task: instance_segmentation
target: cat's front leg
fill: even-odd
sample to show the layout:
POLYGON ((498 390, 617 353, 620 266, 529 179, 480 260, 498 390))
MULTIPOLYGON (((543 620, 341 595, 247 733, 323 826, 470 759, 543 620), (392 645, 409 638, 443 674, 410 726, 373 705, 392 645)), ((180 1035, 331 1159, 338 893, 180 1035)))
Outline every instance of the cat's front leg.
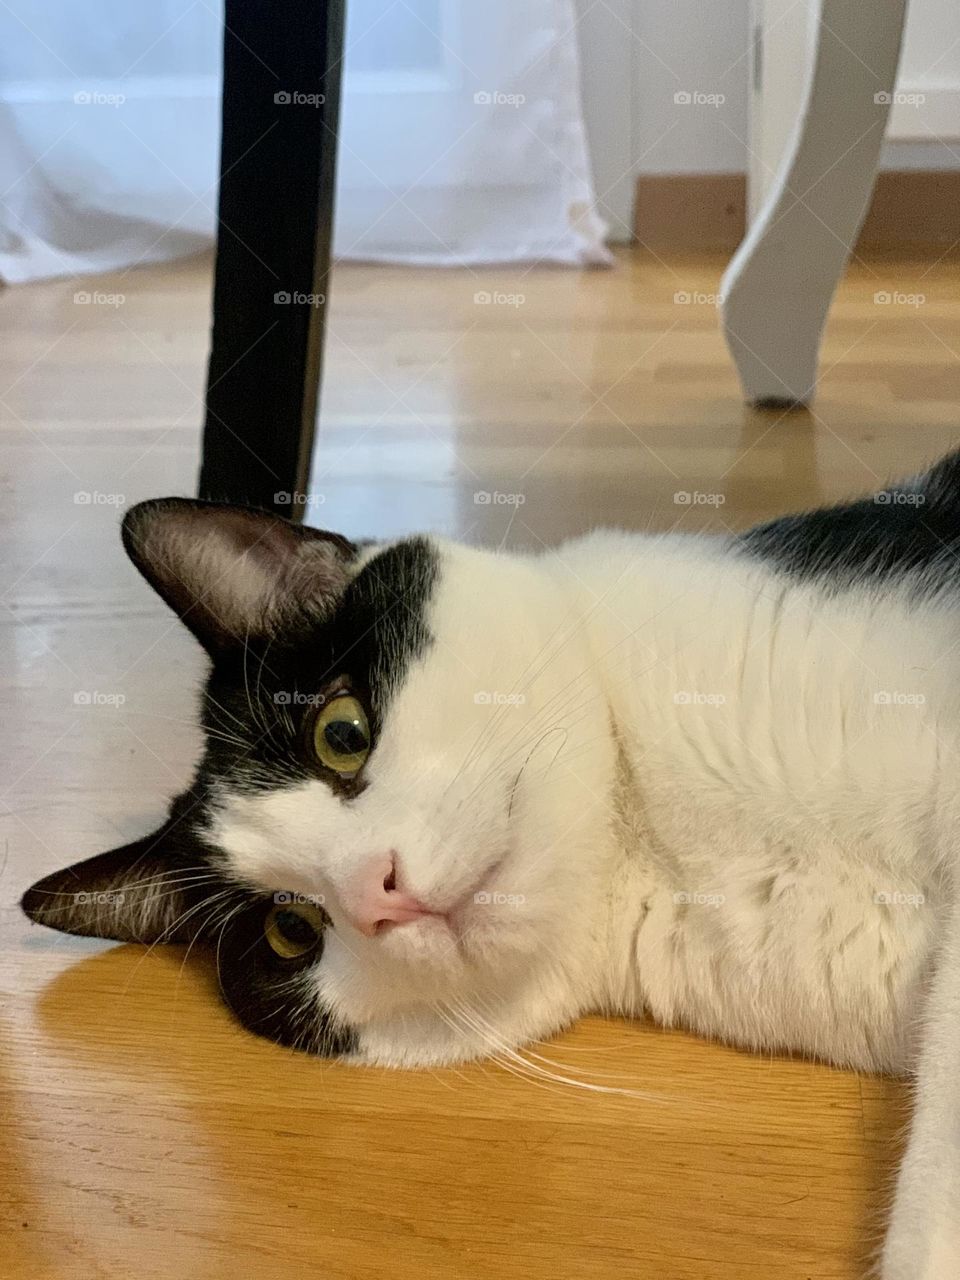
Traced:
POLYGON ((960 1277, 960 893, 957 888, 960 876, 953 874, 953 904, 939 951, 926 1008, 917 1069, 915 1104, 909 1141, 898 1179, 896 1195, 881 1264, 881 1280, 955 1280, 960 1277))

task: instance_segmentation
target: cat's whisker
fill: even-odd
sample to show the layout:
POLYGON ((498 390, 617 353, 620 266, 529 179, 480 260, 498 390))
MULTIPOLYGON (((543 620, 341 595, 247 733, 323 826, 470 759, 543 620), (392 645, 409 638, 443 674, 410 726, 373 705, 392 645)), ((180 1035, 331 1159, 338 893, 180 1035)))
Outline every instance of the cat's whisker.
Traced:
MULTIPOLYGON (((535 1043, 547 1047, 546 1042, 539 1040, 525 1044, 518 1052, 522 1055, 528 1055, 524 1060, 532 1059, 548 1068, 555 1068, 565 1072, 571 1069, 568 1065, 534 1051, 531 1046, 535 1043)), ((626 1096, 632 1096, 651 1101, 670 1102, 674 1100, 665 1096, 631 1089, 623 1089, 619 1086, 612 1086, 619 1092, 624 1092, 626 1096)), ((612 1080, 629 1078, 621 1072, 612 1073, 603 1071, 590 1070, 583 1073, 600 1080, 612 1080)), ((576 1081, 581 1087, 589 1087, 590 1080, 576 1081)), ((479 995, 475 995, 474 999, 484 1005, 489 1004, 479 995)), ((574 1047, 564 1045, 564 1053, 574 1047)), ((475 1010, 477 1017, 482 1017, 480 1010, 475 1010)), ((492 1010, 492 1017, 497 1017, 497 1010, 492 1010)), ((607 1046, 604 1044, 602 1052, 607 1053, 607 1046)), ((624 1040, 622 1047, 626 1047, 629 1042, 624 1040)), ((557 955, 558 965, 562 958, 557 955)), ((636 1044, 636 1039, 631 1043, 636 1044)))
POLYGON ((211 706, 236 724, 241 732, 247 732, 248 726, 238 717, 215 698, 208 688, 205 693, 205 701, 211 706))
POLYGON ((460 1005, 457 1011, 464 1025, 476 1035, 480 1035, 485 1051, 493 1060, 510 1073, 525 1081, 550 1092, 563 1092, 555 1085, 576 1082, 558 1081, 547 1073, 535 1069, 512 1048, 503 1044, 499 1037, 495 1035, 491 1036, 488 1029, 474 1017, 474 1011, 460 1005))
POLYGON ((143 955, 139 958, 121 994, 121 998, 127 994, 143 964, 158 946, 162 943, 177 929, 182 927, 184 923, 206 908, 220 896, 225 891, 219 893, 192 905, 179 914, 146 948, 143 955))
POLYGON ((234 915, 239 913, 246 904, 241 902, 237 904, 235 911, 226 915, 220 926, 217 936, 215 951, 215 969, 219 986, 222 992, 224 989, 222 976, 221 959, 221 951, 223 940, 227 927, 234 915))
POLYGON ((162 886, 162 890, 149 894, 149 904, 180 891, 182 885, 197 885, 209 880, 220 879, 213 873, 203 873, 169 880, 161 875, 152 880, 125 881, 118 884, 86 891, 76 891, 33 889, 34 893, 40 896, 66 899, 61 907, 49 905, 44 908, 44 920, 59 913, 65 914, 76 912, 80 899, 103 895, 126 895, 132 892, 162 886))
MULTIPOLYGON (((226 903, 219 901, 214 897, 209 900, 210 912, 203 922, 194 932, 193 936, 187 945, 178 976, 178 982, 193 949, 200 938, 209 934, 215 926, 214 922, 215 918, 220 911, 225 911, 225 917, 221 924, 220 931, 221 936, 229 921, 249 906, 248 901, 243 898, 231 908, 228 899, 226 903)), ((231 889, 224 891, 224 895, 234 896, 237 890, 231 889)))
POLYGON ((506 1056, 519 1067, 530 1073, 531 1078, 563 1086, 570 1086, 590 1092, 627 1097, 650 1102, 668 1103, 670 1099, 663 1096, 616 1085, 599 1084, 568 1075, 565 1067, 563 1075, 557 1070, 549 1070, 548 1067, 557 1068, 562 1065, 535 1053, 530 1055, 537 1061, 532 1062, 523 1054, 531 1052, 525 1048, 519 1051, 503 1043, 492 1024, 477 1010, 461 1004, 460 1009, 461 1015, 468 1019, 479 1033, 486 1034, 491 1044, 496 1044, 497 1052, 506 1056))

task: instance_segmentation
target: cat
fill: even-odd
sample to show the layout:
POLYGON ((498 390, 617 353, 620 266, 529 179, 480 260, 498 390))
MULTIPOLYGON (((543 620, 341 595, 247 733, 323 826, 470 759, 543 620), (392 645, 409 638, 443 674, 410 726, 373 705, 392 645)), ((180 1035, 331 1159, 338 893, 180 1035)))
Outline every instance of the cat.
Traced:
POLYGON ((863 499, 721 537, 595 532, 544 554, 504 554, 422 536, 362 545, 258 511, 175 498, 140 503, 125 515, 122 540, 135 565, 208 651, 212 663, 201 706, 207 745, 193 782, 156 833, 43 878, 22 899, 31 919, 69 932, 136 941, 209 942, 226 1002, 249 1030, 310 1052, 387 1066, 434 1066, 510 1050, 554 1033, 587 1011, 642 1015, 750 1049, 792 1051, 859 1070, 916 1076, 916 1108, 880 1267, 883 1280, 945 1280, 960 1274, 960 451, 908 482, 863 499))

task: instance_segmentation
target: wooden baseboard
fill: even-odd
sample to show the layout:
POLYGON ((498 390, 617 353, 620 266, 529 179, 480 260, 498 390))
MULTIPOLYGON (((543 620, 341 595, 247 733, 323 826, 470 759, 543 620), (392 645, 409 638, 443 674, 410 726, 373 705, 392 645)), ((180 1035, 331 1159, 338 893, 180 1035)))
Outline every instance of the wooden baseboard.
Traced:
POLYGON ((871 205, 857 244, 858 251, 886 251, 927 247, 937 248, 940 252, 960 241, 960 170, 927 170, 885 171, 878 174, 871 205))
POLYGON ((634 212, 634 230, 639 244, 654 251, 733 251, 742 239, 746 223, 746 174, 720 174, 642 175, 637 179, 634 212))
MULTIPOLYGON (((637 178, 634 217, 634 228, 638 242, 654 251, 733 251, 742 239, 746 224, 746 176, 742 174, 686 174, 678 175, 644 175, 637 178)), ((872 202, 855 249, 859 252, 883 252, 932 249, 940 253, 960 241, 960 170, 883 170, 878 174, 872 202)))

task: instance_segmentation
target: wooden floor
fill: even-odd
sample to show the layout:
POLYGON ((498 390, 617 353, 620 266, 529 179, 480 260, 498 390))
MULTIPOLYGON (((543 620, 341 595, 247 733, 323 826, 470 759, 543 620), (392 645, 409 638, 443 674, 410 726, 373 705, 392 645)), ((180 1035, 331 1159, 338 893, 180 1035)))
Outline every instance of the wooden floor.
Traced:
MULTIPOLYGON (((27 883, 56 866, 145 831, 189 772, 198 742, 191 720, 201 662, 191 643, 123 561, 116 530, 119 508, 144 496, 192 490, 208 321, 209 263, 193 262, 103 279, 23 287, 0 294, 0 608, 3 781, 0 805, 0 1275, 10 1280, 375 1278, 760 1280, 851 1280, 864 1275, 878 1237, 908 1105, 904 1086, 795 1061, 760 1059, 643 1025, 591 1018, 537 1052, 575 1086, 486 1066, 406 1075, 338 1066, 289 1054, 236 1029, 214 994, 204 964, 174 948, 150 952, 55 935, 23 922, 14 904, 27 883)), ((960 442, 960 269, 956 263, 861 263, 843 286, 829 326, 817 399, 811 413, 757 414, 743 409, 707 296, 717 291, 721 261, 661 261, 624 255, 613 272, 501 271, 434 273, 350 267, 337 270, 311 522, 371 536, 428 527, 480 541, 537 547, 594 524, 717 529, 872 486, 960 442), (486 493, 522 494, 520 505, 476 499, 486 493), (875 301, 875 294, 922 295, 923 301, 875 301)))

